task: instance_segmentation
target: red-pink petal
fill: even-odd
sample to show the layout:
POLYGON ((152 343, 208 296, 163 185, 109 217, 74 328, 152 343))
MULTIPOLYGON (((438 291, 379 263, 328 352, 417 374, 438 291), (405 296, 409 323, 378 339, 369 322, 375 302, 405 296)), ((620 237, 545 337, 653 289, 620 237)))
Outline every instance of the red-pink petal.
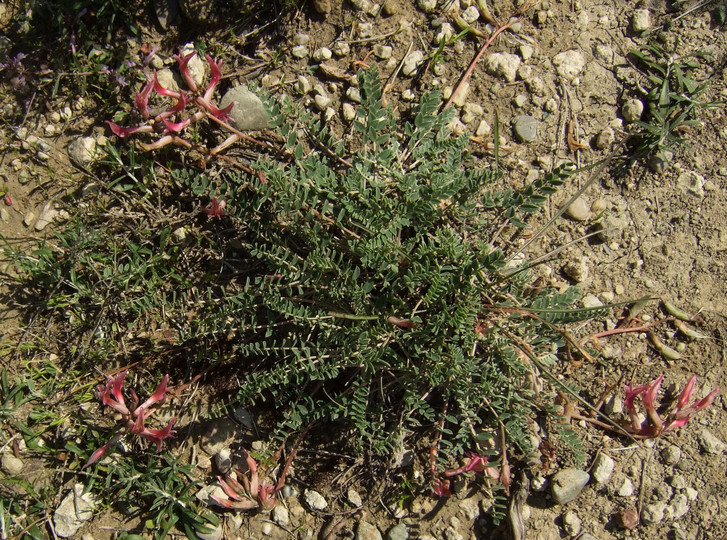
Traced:
POLYGON ((153 394, 141 405, 137 409, 135 412, 137 412, 141 409, 148 409, 152 405, 156 403, 163 402, 167 391, 167 387, 169 379, 169 375, 165 375, 153 394))
POLYGON ((110 443, 107 443, 98 449, 94 452, 86 463, 81 470, 83 470, 95 463, 107 452, 110 447, 110 443))
POLYGON ((692 408, 696 411, 701 410, 712 404, 716 397, 716 396, 720 389, 721 388, 717 387, 706 396, 697 402, 692 405, 692 408))
POLYGON ((120 126, 113 122, 107 120, 106 122, 114 134, 122 138, 128 135, 132 134, 141 130, 142 129, 140 126, 127 128, 120 126))
POLYGON ((148 109, 148 99, 151 92, 154 88, 154 82, 150 79, 140 93, 135 93, 135 104, 137 108, 145 119, 149 117, 150 113, 148 109))
POLYGON ((197 87, 189 71, 188 66, 189 61, 196 55, 196 51, 192 51, 190 54, 184 55, 182 50, 180 50, 180 54, 172 56, 178 61, 180 71, 187 84, 189 88, 192 92, 197 92, 197 87))
POLYGON ((185 119, 184 121, 176 123, 170 121, 163 117, 161 120, 165 127, 166 131, 171 132, 177 133, 181 131, 190 123, 190 119, 185 119))
POLYGON ((168 97, 177 98, 179 97, 179 93, 165 88, 161 85, 158 79, 157 72, 158 71, 154 70, 154 77, 153 81, 154 85, 153 87, 154 91, 161 95, 168 97))
POLYGON ((663 373, 651 384, 643 395, 643 401, 645 409, 649 412, 655 411, 655 403, 657 395, 664 377, 663 373))
POLYGON ((692 393, 697 379, 697 375, 693 375, 688 382, 681 394, 678 400, 676 407, 677 411, 683 409, 687 405, 692 393))
POLYGON ((625 388, 625 394, 624 405, 629 412, 636 413, 636 409, 634 405, 634 399, 640 395, 648 389, 648 385, 641 385, 636 387, 632 387, 628 384, 625 388))
POLYGON ((184 110, 189 102, 189 100, 184 92, 180 90, 179 96, 175 105, 170 109, 166 111, 166 114, 169 115, 181 112, 184 110))

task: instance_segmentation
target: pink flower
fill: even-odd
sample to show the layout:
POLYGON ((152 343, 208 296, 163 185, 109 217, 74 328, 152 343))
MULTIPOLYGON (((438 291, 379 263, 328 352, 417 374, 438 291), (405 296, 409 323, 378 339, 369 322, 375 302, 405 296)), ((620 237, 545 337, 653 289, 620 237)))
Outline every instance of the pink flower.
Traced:
POLYGON ((154 76, 153 81, 154 85, 153 87, 154 91, 163 96, 175 98, 175 99, 179 98, 179 92, 172 91, 167 89, 162 86, 158 79, 157 71, 154 69, 154 76))
POLYGON ((161 121, 165 127, 165 131, 168 132, 176 133, 180 132, 190 124, 190 119, 188 118, 180 122, 175 123, 170 121, 165 118, 161 118, 161 121))
POLYGON ((176 104, 172 108, 165 111, 165 117, 174 114, 181 112, 184 110, 189 102, 187 95, 182 91, 180 91, 176 104))
POLYGON ((210 102, 203 98, 199 97, 197 99, 197 103, 206 110, 214 117, 222 122, 226 122, 229 118, 229 114, 233 108, 236 102, 231 102, 228 106, 223 109, 218 108, 210 102))
POLYGON ((210 68, 211 78, 209 85, 204 94, 203 99, 208 102, 214 94, 216 87, 221 79, 221 68, 223 61, 216 62, 212 57, 208 55, 207 60, 210 68))
POLYGON ((122 138, 137 132, 148 132, 152 131, 152 127, 147 125, 127 128, 120 126, 113 122, 107 120, 106 122, 114 134, 122 138))
POLYGON ((145 119, 149 118, 150 114, 148 107, 148 100, 150 94, 154 88, 154 81, 149 80, 140 93, 135 93, 135 104, 137 108, 145 119))
POLYGON ((196 55, 196 51, 193 51, 185 56, 181 49, 179 55, 172 56, 178 61, 180 71, 189 89, 193 92, 197 92, 197 86, 189 70, 188 65, 190 60, 196 55))
POLYGON ((226 206, 226 201, 222 200, 218 201, 216 197, 213 197, 210 206, 207 210, 207 214, 209 218, 216 218, 221 219, 225 214, 224 209, 226 206))
POLYGON ((128 371, 127 369, 118 374, 116 378, 108 377, 106 385, 97 387, 99 397, 104 404, 111 407, 123 415, 128 415, 129 411, 126 405, 121 389, 128 371))

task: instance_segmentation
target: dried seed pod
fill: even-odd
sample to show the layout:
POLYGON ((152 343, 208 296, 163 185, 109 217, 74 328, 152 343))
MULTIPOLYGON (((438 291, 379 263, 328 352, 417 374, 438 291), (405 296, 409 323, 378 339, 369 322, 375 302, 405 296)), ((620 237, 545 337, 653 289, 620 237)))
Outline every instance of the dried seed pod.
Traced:
POLYGON ((675 317, 680 320, 689 322, 695 320, 690 314, 671 303, 668 301, 662 300, 664 307, 669 314, 675 317))
POLYGON ((683 334, 688 337, 695 339, 707 339, 709 336, 702 334, 691 328, 681 320, 677 319, 678 320, 673 321, 676 328, 683 334))
POLYGON ((668 360, 678 360, 682 358, 682 356, 679 352, 663 343, 653 332, 649 332, 649 338, 652 344, 657 351, 668 360))

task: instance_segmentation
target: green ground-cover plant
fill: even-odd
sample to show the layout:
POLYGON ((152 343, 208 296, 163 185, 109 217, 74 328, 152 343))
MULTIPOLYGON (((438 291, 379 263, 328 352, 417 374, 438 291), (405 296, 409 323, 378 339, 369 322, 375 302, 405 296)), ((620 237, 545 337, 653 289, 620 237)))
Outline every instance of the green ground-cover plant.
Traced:
POLYGON ((495 167, 472 168, 466 151, 467 137, 450 137, 446 128, 453 111, 436 112, 441 98, 436 92, 424 96, 411 121, 399 124, 382 102, 380 83, 374 71, 358 75, 364 101, 353 126, 359 145, 351 153, 315 120, 302 118, 315 150, 309 151, 296 125, 289 123, 290 105, 267 99, 273 125, 286 141, 288 162, 259 161, 251 166, 257 178, 229 174, 223 182, 180 170, 175 176, 180 183, 208 200, 224 201, 227 224, 239 231, 236 239, 245 253, 236 261, 234 277, 209 294, 185 337, 233 336, 244 381, 237 397, 244 403, 267 401, 285 414, 275 436, 281 439, 313 422, 337 426, 359 450, 383 456, 413 433, 436 433, 442 462, 476 448, 485 431, 502 423, 509 439, 525 448, 531 396, 522 380, 535 367, 521 351, 521 342, 534 354, 551 356, 563 339, 549 325, 564 321, 579 292, 573 288, 564 293, 547 290, 526 299, 527 273, 505 269, 505 256, 496 244, 497 231, 504 225, 519 227, 574 170, 566 165, 521 190, 498 191, 493 187, 501 175, 495 167), (515 310, 500 310, 503 306, 547 311, 548 325, 515 310))
POLYGON ((644 91, 646 99, 646 112, 643 120, 635 122, 640 130, 634 135, 634 158, 646 158, 657 155, 665 162, 670 161, 668 152, 676 146, 687 144, 688 137, 691 128, 699 124, 697 112, 700 108, 713 107, 718 103, 700 100, 709 86, 709 78, 699 81, 695 74, 709 65, 710 55, 705 52, 697 51, 687 55, 670 54, 656 42, 652 42, 630 52, 630 56, 634 59, 648 81, 644 91))
MULTIPOLYGON (((140 356, 159 346, 153 342, 123 338, 170 321, 178 332, 174 346, 189 349, 187 368, 203 370, 214 360, 226 362, 226 381, 240 381, 235 402, 275 409, 277 425, 267 426, 278 443, 307 428, 322 429, 357 451, 382 460, 397 447, 421 442, 435 451, 430 488, 449 475, 500 470, 505 480, 507 460, 487 442, 528 451, 528 424, 534 413, 527 377, 537 375, 538 363, 551 364, 564 339, 554 325, 594 316, 597 311, 571 309, 579 291, 532 290, 527 269, 507 264, 503 231, 516 233, 575 169, 567 164, 521 189, 497 189, 503 173, 467 154, 467 137, 452 137, 447 129, 453 110, 436 113, 442 98, 436 93, 426 94, 409 119, 398 120, 382 103, 380 82, 374 70, 358 74, 363 100, 348 145, 335 139, 319 121, 298 112, 290 102, 264 96, 273 126, 286 142, 283 150, 250 165, 253 176, 226 171, 214 179, 192 170, 174 169, 172 187, 144 177, 151 168, 135 166, 113 185, 124 192, 106 200, 134 216, 131 223, 106 219, 114 214, 101 204, 102 211, 85 211, 72 227, 41 243, 35 251, 11 250, 30 300, 67 335, 69 362, 107 370, 121 352, 110 343, 122 338, 125 353, 140 356), (159 228, 154 220, 167 205, 172 216, 159 228), (459 467, 467 456, 477 463, 459 467)), ((103 434, 87 439, 75 470, 109 437, 103 434)), ((116 151, 114 161, 127 159, 116 151)))

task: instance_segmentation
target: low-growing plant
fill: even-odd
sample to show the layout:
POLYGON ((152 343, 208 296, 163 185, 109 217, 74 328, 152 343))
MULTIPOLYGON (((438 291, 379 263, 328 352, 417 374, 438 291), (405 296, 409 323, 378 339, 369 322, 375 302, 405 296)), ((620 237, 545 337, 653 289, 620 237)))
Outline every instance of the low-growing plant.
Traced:
POLYGON ((646 95, 646 110, 644 119, 636 122, 639 129, 635 136, 634 158, 646 158, 656 155, 661 157, 665 162, 669 161, 667 151, 676 146, 685 144, 692 127, 698 125, 697 112, 700 108, 717 106, 714 102, 699 101, 710 84, 708 78, 701 81, 694 78, 696 73, 707 66, 710 57, 708 53, 698 51, 688 55, 679 56, 669 53, 655 43, 651 43, 630 52, 649 82, 644 91, 646 95))
POLYGON ((124 370, 115 377, 108 376, 106 384, 97 388, 98 396, 103 404, 111 408, 121 415, 122 426, 116 434, 105 444, 94 452, 84 466, 84 469, 98 461, 113 446, 118 443, 126 433, 131 433, 155 444, 158 452, 162 450, 165 439, 175 437, 175 432, 172 428, 176 418, 171 419, 163 429, 153 429, 146 426, 146 421, 154 415, 158 406, 164 402, 168 388, 169 375, 165 375, 153 394, 141 404, 135 392, 130 389, 131 399, 131 405, 127 406, 122 390, 128 370, 124 370))
POLYGON ((446 470, 448 460, 477 449, 484 431, 502 422, 507 437, 525 449, 531 396, 523 380, 535 368, 520 349, 549 357, 564 340, 552 325, 593 315, 595 311, 570 311, 579 291, 546 290, 527 296, 528 273, 506 265, 506 257, 495 238, 502 227, 521 228, 574 169, 566 164, 521 190, 493 190, 501 172, 492 167, 472 167, 465 137, 451 137, 446 129, 453 110, 437 114, 440 94, 426 93, 410 121, 400 123, 382 103, 380 82, 374 70, 358 74, 363 100, 353 127, 360 140, 352 153, 315 119, 295 116, 294 106, 265 97, 273 125, 285 141, 289 162, 277 163, 262 159, 251 165, 252 177, 229 173, 222 181, 182 170, 175 173, 177 181, 208 201, 224 202, 225 222, 236 231, 243 253, 233 276, 202 299, 201 316, 183 334, 185 339, 202 336, 232 336, 245 378, 237 397, 244 403, 266 401, 285 414, 274 435, 281 440, 310 423, 334 424, 361 451, 384 455, 415 433, 439 436, 439 467, 446 470), (304 140, 289 116, 301 121, 311 138, 304 140))

